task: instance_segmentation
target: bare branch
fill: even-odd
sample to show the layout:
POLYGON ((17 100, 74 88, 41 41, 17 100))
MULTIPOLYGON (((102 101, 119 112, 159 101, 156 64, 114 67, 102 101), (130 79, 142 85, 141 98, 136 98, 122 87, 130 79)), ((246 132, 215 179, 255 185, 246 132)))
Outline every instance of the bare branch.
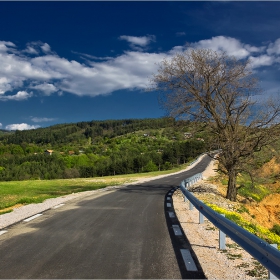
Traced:
POLYGON ((179 117, 204 123, 209 127, 210 132, 217 147, 223 149, 219 157, 220 169, 229 176, 228 192, 227 197, 232 200, 236 200, 236 175, 244 168, 244 164, 253 157, 254 153, 273 142, 279 135, 280 127, 279 122, 280 102, 270 101, 265 104, 259 104, 256 97, 260 92, 257 78, 252 76, 249 61, 240 61, 233 57, 207 49, 190 49, 183 53, 177 54, 170 60, 165 59, 159 65, 158 71, 151 79, 154 88, 160 92, 160 104, 166 109, 170 116, 179 117))

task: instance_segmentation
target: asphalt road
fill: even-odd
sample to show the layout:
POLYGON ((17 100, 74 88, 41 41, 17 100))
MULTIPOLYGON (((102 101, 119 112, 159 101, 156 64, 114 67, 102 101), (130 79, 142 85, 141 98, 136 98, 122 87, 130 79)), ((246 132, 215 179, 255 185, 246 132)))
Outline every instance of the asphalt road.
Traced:
POLYGON ((188 171, 136 185, 131 185, 114 191, 110 191, 93 195, 80 200, 76 199, 59 208, 46 211, 38 218, 29 222, 21 222, 8 228, 8 232, 0 236, 0 279, 7 279, 94 279, 149 279, 153 278, 162 279, 201 279, 205 277, 193 252, 191 252, 199 271, 188 271, 185 266, 180 251, 181 246, 191 249, 185 236, 179 238, 175 236, 172 227, 173 220, 168 217, 166 206, 167 193, 173 188, 178 186, 182 180, 204 170, 211 159, 206 156, 201 162, 188 171))

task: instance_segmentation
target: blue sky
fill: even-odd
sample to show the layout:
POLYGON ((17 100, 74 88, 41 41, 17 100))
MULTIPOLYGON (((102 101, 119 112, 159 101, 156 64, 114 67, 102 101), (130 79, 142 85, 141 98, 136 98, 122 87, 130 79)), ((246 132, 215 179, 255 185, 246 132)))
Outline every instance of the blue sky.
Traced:
POLYGON ((247 2, 224 1, 220 2, 195 2, 189 1, 167 2, 150 1, 136 2, 97 2, 93 1, 79 2, 4 2, 0 2, 0 129, 29 129, 63 123, 97 120, 132 118, 155 118, 164 116, 165 112, 159 106, 156 92, 149 92, 145 90, 149 83, 149 77, 157 71, 157 64, 165 57, 169 58, 177 52, 186 50, 188 45, 194 48, 210 48, 216 50, 222 50, 241 59, 251 58, 254 71, 259 77, 265 95, 280 95, 280 2, 251 1, 247 2))

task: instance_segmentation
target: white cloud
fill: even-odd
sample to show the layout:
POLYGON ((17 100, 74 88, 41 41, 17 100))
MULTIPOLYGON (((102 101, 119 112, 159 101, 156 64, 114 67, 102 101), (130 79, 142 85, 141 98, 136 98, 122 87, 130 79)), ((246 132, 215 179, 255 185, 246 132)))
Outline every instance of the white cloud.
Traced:
POLYGON ((215 51, 224 51, 229 55, 235 56, 239 59, 245 58, 245 57, 249 56, 250 53, 240 41, 234 38, 222 36, 218 36, 207 40, 202 40, 196 43, 190 45, 196 48, 202 48, 211 49, 215 51))
MULTIPOLYGON (((37 42, 28 43, 26 49, 20 50, 11 42, 0 41, 0 100, 4 101, 13 100, 25 100, 33 95, 27 92, 28 89, 35 89, 41 91, 46 95, 50 95, 54 93, 61 95, 66 92, 81 96, 95 96, 105 94, 109 94, 117 90, 121 90, 144 89, 149 83, 149 77, 158 70, 156 64, 166 58, 170 58, 177 52, 181 52, 187 49, 189 46, 176 46, 169 51, 159 53, 143 51, 143 48, 147 46, 151 40, 155 40, 153 36, 136 37, 132 36, 121 36, 120 38, 127 41, 134 46, 140 47, 140 51, 127 51, 120 55, 115 57, 106 57, 102 58, 92 55, 80 54, 87 59, 86 64, 60 57, 54 53, 43 54, 42 51, 50 52, 50 48, 47 43, 37 42), (6 95, 10 91, 19 91, 14 95, 6 95), (33 50, 37 51, 37 55, 33 50), (32 56, 28 55, 32 52, 32 56)), ((277 56, 277 48, 280 38, 274 43, 267 46, 252 46, 241 42, 234 38, 221 36, 217 36, 207 40, 202 40, 191 44, 190 46, 196 48, 210 48, 217 51, 224 51, 230 55, 234 55, 239 59, 250 57, 254 68, 262 66, 268 66, 274 63, 279 63, 280 56, 277 56), (266 55, 263 51, 268 50, 266 55)))
POLYGON ((255 68, 263 66, 269 66, 273 64, 274 62, 274 57, 273 57, 266 55, 262 55, 258 57, 256 57, 250 56, 249 59, 250 57, 251 65, 254 69, 255 68))
POLYGON ((11 100, 20 101, 25 100, 33 96, 33 92, 29 93, 25 91, 18 91, 18 93, 14 95, 3 95, 1 96, 0 94, 0 100, 5 101, 11 100))
POLYGON ((280 55, 280 38, 278 39, 273 43, 270 43, 268 47, 267 52, 270 55, 275 54, 280 55))
POLYGON ((37 50, 31 46, 27 46, 27 47, 23 52, 30 54, 34 54, 35 55, 39 54, 37 50))
POLYGON ((41 127, 38 125, 29 125, 25 123, 20 123, 22 124, 11 124, 6 126, 5 128, 8 130, 26 130, 35 129, 41 127))
POLYGON ((49 44, 45 43, 41 46, 41 48, 43 51, 43 52, 47 53, 51 52, 51 48, 50 48, 49 44))
POLYGON ((82 56, 80 57, 86 60, 109 60, 114 58, 112 57, 107 56, 105 57, 99 57, 83 53, 76 52, 72 51, 72 53, 82 56))
POLYGON ((88 95, 95 96, 101 94, 107 94, 116 90, 127 89, 135 89, 133 88, 144 89, 147 85, 149 76, 156 71, 157 67, 155 63, 161 61, 166 55, 162 54, 135 52, 128 52, 112 60, 98 63, 94 61, 91 65, 93 69, 88 69, 88 73, 89 77, 79 77, 79 79, 73 78, 76 80, 71 80, 66 79, 62 81, 60 87, 62 90, 74 92, 79 95, 88 95))
POLYGON ((4 52, 4 53, 8 51, 12 51, 15 46, 15 44, 11 42, 5 41, 0 41, 0 53, 3 52, 4 52))
POLYGON ((47 118, 45 117, 41 118, 37 117, 33 117, 30 119, 34 122, 38 123, 45 122, 49 122, 55 120, 55 118, 47 118))
POLYGON ((257 53, 262 52, 264 51, 266 47, 265 46, 259 47, 252 46, 248 44, 246 44, 245 43, 244 48, 250 52, 251 53, 257 53))
POLYGON ((23 53, 27 53, 31 55, 39 55, 41 53, 46 54, 51 53, 51 48, 49 44, 41 42, 42 41, 34 41, 26 44, 26 49, 21 52, 23 53))
POLYGON ((2 127, 2 123, 0 123, 0 129, 2 127))
POLYGON ((6 77, 0 77, 0 94, 3 94, 8 91, 12 89, 11 84, 10 85, 11 81, 11 80, 6 77))
POLYGON ((183 46, 176 46, 172 48, 169 52, 169 54, 174 55, 177 53, 181 53, 185 51, 187 49, 183 46))
POLYGON ((151 43, 149 42, 154 42, 155 40, 155 36, 153 35, 144 36, 140 37, 132 36, 123 35, 118 38, 121 40, 125 40, 130 43, 131 43, 132 46, 136 46, 145 47, 149 44, 151 43))
POLYGON ((42 84, 37 85, 33 86, 30 86, 30 88, 42 91, 43 93, 44 91, 44 94, 48 96, 55 92, 59 91, 58 90, 53 84, 48 83, 44 83, 42 84))
MULTIPOLYGON (((211 49, 215 51, 221 51, 225 52, 229 55, 235 56, 238 59, 250 58, 252 67, 257 68, 263 66, 269 66, 278 61, 273 56, 269 55, 263 54, 267 47, 265 46, 258 47, 249 45, 250 44, 245 44, 234 38, 222 36, 218 36, 207 40, 202 40, 196 43, 191 44, 192 47, 197 48, 204 48, 211 49)), ((269 45, 267 51, 268 54, 277 53, 278 49, 280 55, 280 38, 274 43, 269 45)))

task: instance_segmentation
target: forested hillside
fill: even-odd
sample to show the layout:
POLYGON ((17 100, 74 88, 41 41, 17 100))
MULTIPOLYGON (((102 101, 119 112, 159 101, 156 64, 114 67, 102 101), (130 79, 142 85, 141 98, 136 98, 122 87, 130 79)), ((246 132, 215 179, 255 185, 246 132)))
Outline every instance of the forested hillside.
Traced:
POLYGON ((0 133, 0 180, 4 181, 16 180, 88 177, 135 173, 169 169, 194 158, 199 154, 207 150, 207 133, 196 124, 183 121, 178 121, 172 118, 162 118, 158 119, 136 119, 81 122, 73 124, 62 124, 49 127, 25 131, 16 131, 12 133, 0 133))

